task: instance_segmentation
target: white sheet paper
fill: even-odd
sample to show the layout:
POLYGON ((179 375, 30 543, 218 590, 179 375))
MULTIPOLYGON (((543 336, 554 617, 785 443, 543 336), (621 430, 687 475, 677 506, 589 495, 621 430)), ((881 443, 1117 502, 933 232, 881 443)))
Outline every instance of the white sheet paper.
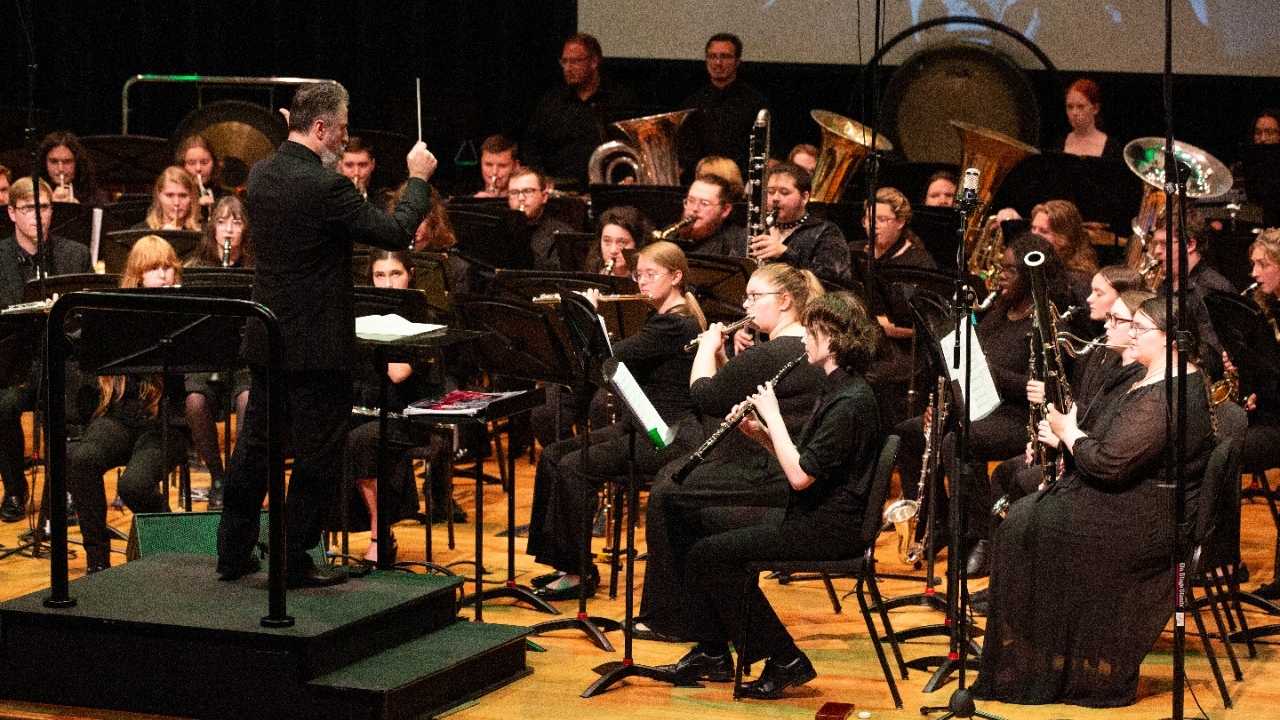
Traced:
POLYGON ((959 383, 965 399, 969 404, 971 421, 980 420, 989 414, 999 405, 1001 401, 980 343, 975 342, 972 351, 970 378, 972 385, 972 390, 964 384, 964 362, 967 340, 971 336, 976 339, 976 332, 961 333, 960 354, 961 361, 959 369, 953 366, 956 333, 954 329, 941 340, 941 347, 947 362, 948 371, 951 379, 959 383))
POLYGON ((359 338, 371 340, 391 340, 438 330, 447 327, 443 325, 424 323, 413 323, 402 317, 394 314, 357 317, 355 321, 356 334, 359 338))
POLYGON ((623 363, 619 361, 610 380, 619 396, 628 406, 643 425, 643 429, 650 438, 657 449, 662 449, 675 440, 675 430, 666 425, 656 409, 623 363))

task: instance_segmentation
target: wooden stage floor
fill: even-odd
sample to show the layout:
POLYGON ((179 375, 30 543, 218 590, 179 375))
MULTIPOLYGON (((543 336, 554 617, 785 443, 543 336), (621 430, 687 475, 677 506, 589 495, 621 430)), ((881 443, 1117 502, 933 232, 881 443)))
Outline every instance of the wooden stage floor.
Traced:
MULTIPOLYGON (((597 677, 592 667, 621 658, 622 633, 609 634, 620 652, 605 654, 576 632, 566 631, 534 639, 547 651, 528 653, 534 674, 456 711, 451 717, 460 720, 502 720, 586 716, 596 720, 668 720, 676 718, 811 718, 825 702, 848 702, 880 719, 919 718, 921 705, 945 705, 956 685, 954 678, 936 693, 921 692, 929 676, 913 669, 909 680, 899 682, 905 709, 895 711, 854 599, 850 596, 843 614, 834 614, 819 581, 784 586, 764 580, 766 592, 802 648, 813 659, 819 678, 782 700, 733 702, 729 684, 708 684, 704 689, 677 689, 643 680, 628 681, 593 699, 578 696, 597 677)), ((1197 640, 1189 632, 1187 670, 1191 691, 1186 697, 1185 717, 1202 717, 1197 701, 1209 718, 1274 718, 1280 705, 1280 647, 1274 642, 1260 644, 1257 659, 1242 658, 1244 682, 1233 682, 1223 661, 1235 710, 1225 711, 1197 640)), ((1139 701, 1128 709, 1094 710, 1062 705, 1026 706, 980 703, 980 709, 1005 718, 1032 720, 1119 718, 1152 720, 1171 716, 1172 636, 1168 631, 1143 666, 1139 701)), ((1275 530, 1265 503, 1244 503, 1242 553, 1253 575, 1246 589, 1270 580, 1275 530)), ((0 561, 0 600, 49 587, 49 560, 15 556, 0 561)), ((495 581, 506 578, 506 539, 495 535, 505 527, 505 498, 499 485, 485 487, 486 524, 484 536, 486 561, 495 581)), ((144 717, 117 713, 0 702, 0 719, 67 718, 119 719, 144 717)), ((473 558, 474 526, 458 526, 455 551, 446 548, 444 525, 434 527, 435 560, 443 563, 473 558)), ((553 617, 503 600, 485 606, 485 621, 529 626, 553 617)), ((636 661, 647 665, 673 662, 686 652, 687 646, 637 640, 634 653, 636 661)), ((424 533, 422 525, 407 521, 396 526, 401 559, 423 559, 424 533)), ((527 522, 534 470, 525 457, 517 461, 517 521, 527 522)), ((883 573, 910 572, 895 558, 896 535, 884 533, 877 552, 883 573)), ((589 605, 592 614, 621 620, 624 612, 623 595, 612 601, 603 587, 589 605)), ((893 613, 894 627, 900 630, 940 621, 936 613, 906 608, 893 613)), ((904 644, 906 659, 947 652, 944 638, 932 638, 904 644)), ((914 572, 920 580, 885 580, 881 585, 887 598, 922 590, 924 572, 914 572)), ((523 554, 524 539, 517 542, 517 577, 525 581, 545 571, 523 554)), ((474 506, 474 481, 458 478, 454 494, 470 515, 474 506)), ((0 524, 0 543, 11 548, 29 523, 0 524)), ((110 510, 110 523, 128 533, 131 517, 127 511, 110 510)), ((72 578, 84 573, 84 555, 73 545, 72 578)), ((352 535, 352 551, 364 552, 368 534, 352 535)), ((1272 622, 1266 615, 1250 613, 1250 623, 1260 625, 1272 622)), ((851 589, 852 580, 835 580, 840 593, 851 589)), ((196 473, 194 485, 207 485, 207 476, 196 473)), ((576 612, 576 603, 560 603, 566 613, 576 612)), ((986 587, 981 579, 970 590, 986 587)))

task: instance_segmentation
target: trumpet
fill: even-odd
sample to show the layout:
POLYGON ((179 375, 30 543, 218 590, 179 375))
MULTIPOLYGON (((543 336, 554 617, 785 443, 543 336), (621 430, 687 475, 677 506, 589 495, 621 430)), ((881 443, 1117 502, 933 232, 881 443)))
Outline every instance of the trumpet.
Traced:
MULTIPOLYGON (((728 432, 739 425, 748 414, 755 414, 755 409, 752 403, 744 402, 738 411, 729 416, 707 439, 671 476, 673 483, 682 484, 689 474, 704 460, 706 456, 723 438, 728 432)), ((807 359, 807 353, 802 352, 799 356, 785 364, 766 384, 773 388, 794 368, 807 359)))
POLYGON ((59 173, 58 178, 58 190, 66 190, 66 195, 65 202, 76 202, 72 183, 67 181, 64 173, 59 173))
POLYGON ((653 238, 656 240, 669 240, 675 236, 683 229, 693 224, 698 219, 694 216, 685 217, 674 223, 662 229, 653 231, 653 238))
POLYGON ((491 195, 496 196, 498 195, 498 192, 496 184, 497 178, 497 174, 495 173, 489 177, 489 181, 487 190, 491 195))
POLYGON ((226 235, 223 240, 222 247, 222 251, 221 266, 225 268, 230 267, 231 261, 230 257, 231 247, 231 235, 226 235))
MULTIPOLYGON (((598 301, 604 303, 636 301, 646 301, 650 300, 649 295, 638 293, 636 294, 623 294, 601 295, 598 297, 598 301)), ((559 304, 562 296, 558 293, 544 293, 532 298, 532 302, 536 304, 559 304)))
MULTIPOLYGON (((752 314, 748 314, 739 320, 725 326, 724 330, 726 334, 730 334, 752 322, 756 317, 752 314)), ((690 352, 695 350, 700 344, 700 337, 694 337, 684 348, 684 352, 690 352)))

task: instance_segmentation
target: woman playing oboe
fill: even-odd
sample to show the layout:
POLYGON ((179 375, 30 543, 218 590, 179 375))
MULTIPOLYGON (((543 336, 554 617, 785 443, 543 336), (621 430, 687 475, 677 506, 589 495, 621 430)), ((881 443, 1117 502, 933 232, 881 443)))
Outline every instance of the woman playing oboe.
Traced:
MULTIPOLYGON (((855 529, 866 510, 874 468, 884 436, 874 395, 861 373, 870 362, 882 333, 858 299, 849 293, 837 293, 816 299, 804 317, 804 343, 808 362, 825 374, 823 393, 809 420, 795 437, 785 424, 772 384, 764 384, 748 399, 764 424, 748 415, 741 425, 743 432, 769 452, 771 467, 785 478, 789 495, 786 509, 772 509, 759 524, 709 535, 696 541, 683 556, 682 577, 693 590, 686 613, 691 638, 699 643, 671 668, 685 679, 732 680, 734 670, 728 647, 731 640, 743 640, 748 662, 767 660, 758 679, 742 685, 742 696, 760 699, 777 698, 789 687, 802 685, 817 676, 813 666, 788 633, 746 566, 757 560, 839 559, 853 557, 864 550, 855 529), (753 608, 748 626, 739 613, 747 603, 753 608)), ((737 508, 721 508, 703 513, 705 527, 713 527, 720 516, 733 523, 737 508)))

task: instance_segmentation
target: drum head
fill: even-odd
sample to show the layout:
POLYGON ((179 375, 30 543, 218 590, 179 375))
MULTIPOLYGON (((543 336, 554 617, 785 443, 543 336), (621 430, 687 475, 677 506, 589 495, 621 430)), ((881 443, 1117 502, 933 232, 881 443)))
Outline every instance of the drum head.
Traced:
POLYGON ((1040 117, 1037 98, 1029 78, 1008 56, 994 49, 970 44, 948 44, 926 49, 915 54, 899 67, 888 83, 883 100, 880 125, 910 162, 959 163, 961 156, 960 141, 948 121, 959 120, 1001 132, 1033 146, 1039 145, 1040 117))
POLYGON ((248 169, 254 164, 274 152, 287 136, 287 125, 281 115, 262 106, 242 101, 226 100, 207 104, 190 113, 179 125, 173 137, 175 145, 191 135, 202 135, 213 149, 221 165, 222 184, 231 187, 243 185, 247 178, 248 169))

